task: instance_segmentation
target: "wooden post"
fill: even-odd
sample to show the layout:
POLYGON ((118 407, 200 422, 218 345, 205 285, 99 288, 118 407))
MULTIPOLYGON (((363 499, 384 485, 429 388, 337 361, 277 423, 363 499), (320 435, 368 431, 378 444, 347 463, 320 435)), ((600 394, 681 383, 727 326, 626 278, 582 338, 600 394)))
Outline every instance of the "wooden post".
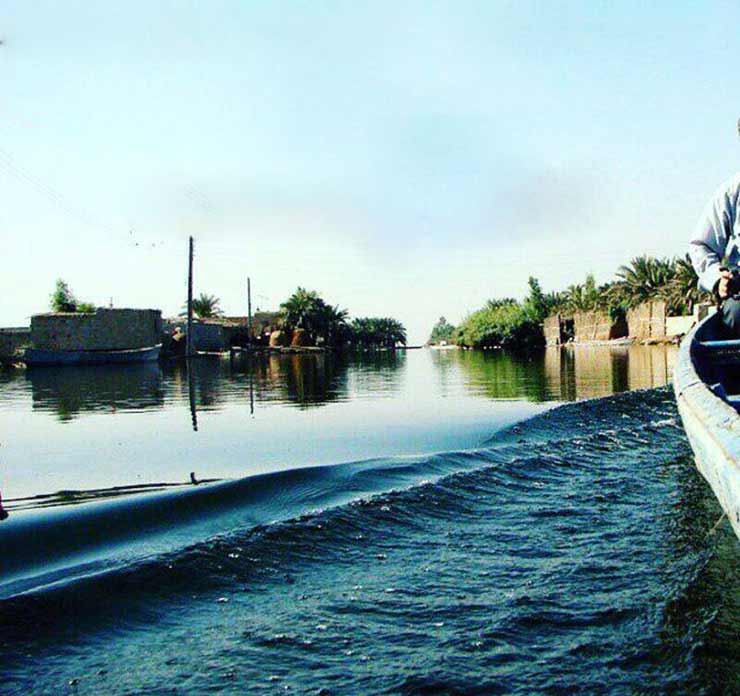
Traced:
POLYGON ((252 316, 251 293, 251 280, 248 276, 247 282, 248 306, 248 345, 251 346, 253 338, 252 327, 252 316))
POLYGON ((188 275, 187 317, 186 355, 187 359, 194 355, 193 346, 192 328, 193 310, 192 304, 193 300, 193 269, 194 241, 192 235, 189 238, 189 252, 188 275))

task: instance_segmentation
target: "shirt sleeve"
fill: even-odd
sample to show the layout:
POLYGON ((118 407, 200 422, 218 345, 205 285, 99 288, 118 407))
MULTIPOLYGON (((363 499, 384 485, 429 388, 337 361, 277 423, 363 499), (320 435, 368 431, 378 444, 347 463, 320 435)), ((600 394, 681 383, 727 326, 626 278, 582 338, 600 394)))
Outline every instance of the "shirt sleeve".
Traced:
POLYGON ((699 286, 706 291, 713 292, 716 284, 720 277, 720 268, 722 259, 725 255, 735 221, 735 209, 733 198, 725 187, 709 202, 697 224, 689 244, 689 254, 693 265, 699 277, 699 286))

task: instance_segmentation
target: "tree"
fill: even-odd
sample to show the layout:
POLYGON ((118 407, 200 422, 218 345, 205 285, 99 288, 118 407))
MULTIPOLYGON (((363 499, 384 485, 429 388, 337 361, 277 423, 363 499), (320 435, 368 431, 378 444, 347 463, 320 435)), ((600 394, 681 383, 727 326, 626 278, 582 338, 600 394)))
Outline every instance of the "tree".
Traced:
POLYGON ((407 339, 405 327, 394 318, 355 318, 350 325, 351 337, 351 342, 359 347, 374 349, 382 348, 395 349, 398 344, 406 345, 407 339))
POLYGON ((328 305, 315 291, 309 291, 302 287, 298 287, 294 293, 284 302, 280 306, 281 323, 286 329, 304 329, 314 341, 320 340, 329 345, 336 345, 346 340, 346 324, 348 311, 337 306, 328 305))
POLYGON ((548 308, 546 299, 538 280, 530 275, 528 281, 529 293, 524 303, 524 309, 533 321, 540 322, 544 320, 548 313, 548 308))
POLYGON ((66 282, 61 278, 57 279, 55 289, 51 296, 51 308, 53 312, 76 312, 77 306, 77 300, 66 282))
POLYGON ((282 322, 285 327, 293 329, 298 328, 306 329, 311 335, 313 332, 316 312, 322 302, 315 291, 309 291, 302 287, 298 287, 294 293, 283 303, 280 306, 280 313, 282 322))
POLYGON ((663 288, 675 277, 675 265, 670 259, 649 257, 645 255, 631 259, 630 265, 621 265, 616 274, 619 280, 612 286, 612 301, 620 304, 627 309, 634 307, 642 303, 659 298, 663 288))
POLYGON ((710 301, 709 294, 702 291, 698 284, 698 276, 688 254, 674 259, 674 276, 663 289, 662 295, 666 302, 669 312, 673 314, 691 314, 696 304, 704 300, 710 301))
POLYGON ((530 312, 522 304, 509 302, 498 304, 489 302, 486 306, 466 317, 456 331, 456 340, 459 345, 473 347, 535 348, 544 344, 544 337, 541 322, 534 320, 530 312))
MULTIPOLYGON (((210 318, 222 316, 223 312, 220 307, 220 299, 213 295, 202 293, 198 297, 193 299, 192 303, 194 315, 200 318, 210 318)), ((187 303, 183 308, 181 316, 187 315, 187 303)))
POLYGON ((442 316, 435 325, 432 330, 428 343, 432 344, 436 344, 443 341, 448 342, 452 341, 455 330, 454 326, 448 322, 444 316, 442 316))
POLYGON ((78 301, 66 282, 62 278, 56 281, 55 289, 50 298, 50 306, 53 312, 68 313, 72 313, 76 312, 83 313, 92 313, 96 311, 96 307, 92 303, 78 301))

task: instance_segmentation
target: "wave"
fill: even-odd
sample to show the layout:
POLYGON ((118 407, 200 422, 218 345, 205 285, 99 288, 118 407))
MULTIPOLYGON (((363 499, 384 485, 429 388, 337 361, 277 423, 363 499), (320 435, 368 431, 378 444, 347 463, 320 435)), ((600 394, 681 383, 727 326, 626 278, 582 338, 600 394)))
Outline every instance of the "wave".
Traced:
POLYGON ((171 553, 198 543, 208 544, 211 538, 295 518, 330 507, 336 507, 383 492, 439 480, 454 473, 494 467, 498 486, 512 490, 546 482, 549 470, 563 467, 561 456, 578 450, 579 462, 571 461, 569 466, 589 466, 598 462, 603 452, 655 441, 656 435, 678 429, 673 402, 666 390, 653 390, 564 405, 496 433, 479 448, 420 456, 401 456, 290 470, 225 481, 205 482, 197 486, 153 486, 155 492, 117 497, 118 492, 132 493, 132 489, 118 489, 41 498, 28 509, 16 509, 0 530, 0 599, 47 588, 101 572, 108 572, 160 554, 171 553), (86 501, 77 505, 55 506, 65 500, 86 501), (648 407, 653 417, 644 419, 644 409, 648 407))
MULTIPOLYGON (((273 679, 297 690, 326 686, 334 693, 425 693, 447 688, 461 692, 524 693, 547 690, 555 678, 564 692, 601 693, 604 684, 623 685, 627 693, 645 683, 679 683, 692 669, 684 663, 687 641, 701 643, 717 605, 685 587, 701 588, 711 552, 696 531, 709 529, 717 507, 704 504, 705 489, 687 464, 689 449, 667 389, 565 405, 499 432, 478 449, 418 457, 400 457, 297 470, 128 499, 86 504, 64 511, 70 524, 107 526, 95 551, 68 546, 59 552, 56 576, 18 544, 28 566, 4 586, 5 598, 0 599, 0 661, 18 694, 31 685, 44 693, 81 674, 90 692, 156 692, 173 682, 192 692, 234 688, 270 689, 273 679)), ((32 544, 31 522, 25 540, 32 544)))

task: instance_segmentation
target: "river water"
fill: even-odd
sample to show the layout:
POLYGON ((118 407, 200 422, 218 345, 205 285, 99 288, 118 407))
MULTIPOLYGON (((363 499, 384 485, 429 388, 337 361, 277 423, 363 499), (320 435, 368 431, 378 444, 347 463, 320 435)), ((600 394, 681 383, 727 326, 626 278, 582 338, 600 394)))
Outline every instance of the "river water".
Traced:
POLYGON ((675 348, 634 346, 555 349, 524 359, 497 352, 420 351, 345 358, 312 355, 198 360, 190 367, 72 368, 0 374, 0 489, 9 517, 0 524, 0 692, 5 693, 406 693, 740 693, 740 574, 735 540, 715 501, 695 470, 668 385, 675 348))

